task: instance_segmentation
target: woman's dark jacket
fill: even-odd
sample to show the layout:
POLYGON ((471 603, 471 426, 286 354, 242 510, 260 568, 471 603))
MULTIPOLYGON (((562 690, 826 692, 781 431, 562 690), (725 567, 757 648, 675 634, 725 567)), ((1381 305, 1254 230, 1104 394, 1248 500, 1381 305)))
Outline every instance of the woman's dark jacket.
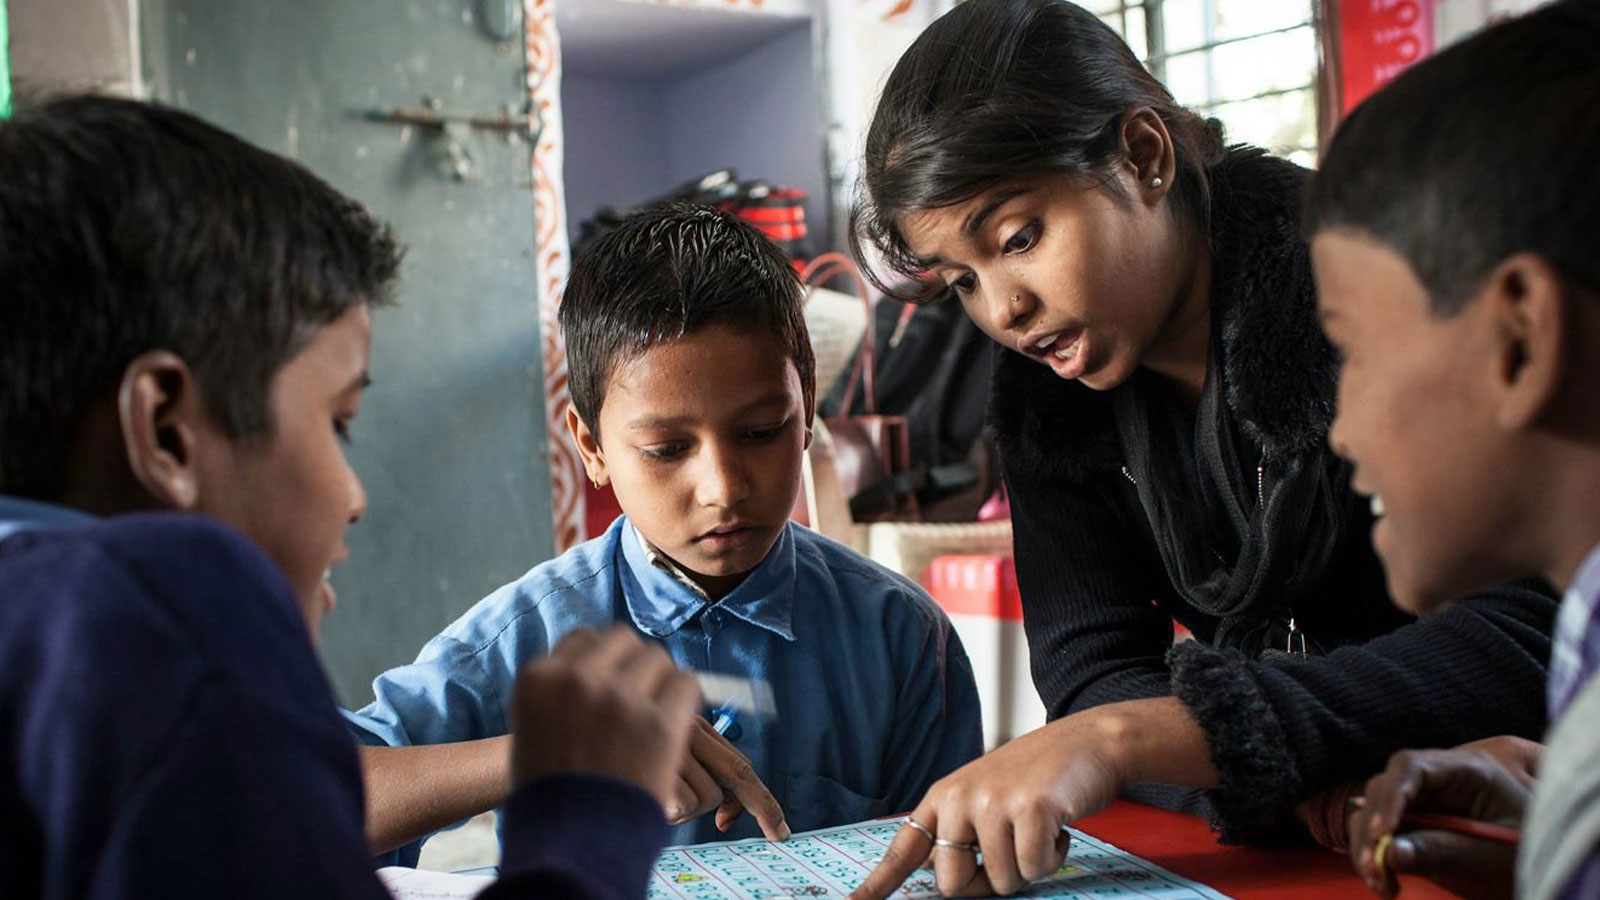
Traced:
MULTIPOLYGON (((1349 490, 1350 468, 1326 446, 1336 391, 1337 360, 1318 328, 1308 250, 1296 222, 1306 171, 1253 150, 1236 149, 1212 171, 1212 343, 1206 391, 1197 411, 1178 401, 1146 370, 1111 391, 1095 392, 1013 352, 998 353, 991 410, 1013 508, 1015 552, 1034 678, 1051 719, 1117 700, 1177 695, 1203 728, 1222 783, 1203 798, 1225 841, 1271 842, 1304 835, 1289 819, 1293 804, 1320 790, 1375 773, 1398 748, 1447 746, 1502 733, 1538 738, 1545 726, 1543 693, 1556 600, 1534 583, 1506 586, 1461 600, 1439 613, 1416 620, 1393 607, 1371 542, 1369 502, 1349 490), (1173 647, 1173 619, 1197 638, 1173 647)), ((1129 795, 1179 808, 1201 808, 1194 793, 1145 786, 1129 795)))

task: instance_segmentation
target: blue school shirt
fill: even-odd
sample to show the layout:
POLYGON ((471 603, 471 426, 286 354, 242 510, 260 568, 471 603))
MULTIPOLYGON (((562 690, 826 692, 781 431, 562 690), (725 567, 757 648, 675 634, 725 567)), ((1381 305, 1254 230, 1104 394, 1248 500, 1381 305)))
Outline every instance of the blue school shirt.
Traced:
MULTIPOLYGON (((776 797, 795 833, 910 810, 934 781, 980 754, 982 745, 979 703, 969 661, 947 619, 920 587, 845 547, 791 522, 766 557, 737 588, 715 604, 652 560, 635 528, 622 516, 601 536, 573 549, 487 596, 423 648, 414 663, 385 672, 374 681, 375 702, 347 716, 364 742, 389 745, 438 744, 507 734, 507 706, 519 666, 542 655, 570 631, 625 622, 662 645, 681 668, 765 679, 775 692, 776 716, 769 721, 742 715, 726 734, 776 797)), ((726 833, 718 832, 710 814, 672 829, 673 844, 760 836, 759 826, 746 814, 726 833)), ((395 860, 414 860, 415 844, 395 860)))
MULTIPOLYGON (((59 507, 0 495, 0 897, 102 900, 143 897, 318 898, 389 900, 372 869, 363 827, 364 805, 356 753, 287 585, 272 562, 239 535, 205 519, 169 514, 125 516, 99 520, 59 507)), ((593 775, 557 774, 523 786, 508 802, 505 874, 482 898, 523 897, 606 900, 642 897, 666 832, 659 804, 640 787, 593 775)))

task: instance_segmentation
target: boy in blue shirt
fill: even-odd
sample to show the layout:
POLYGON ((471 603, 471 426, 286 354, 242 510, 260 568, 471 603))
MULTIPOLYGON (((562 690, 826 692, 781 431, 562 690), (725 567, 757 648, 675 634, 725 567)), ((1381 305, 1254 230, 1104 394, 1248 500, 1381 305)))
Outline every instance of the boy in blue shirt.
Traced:
MULTIPOLYGON (((369 864, 358 759, 312 647, 317 624, 333 603, 325 575, 345 557, 344 530, 364 512, 365 496, 340 446, 367 384, 372 307, 384 304, 400 255, 386 228, 305 170, 176 110, 114 98, 59 99, 0 123, 0 891, 8 900, 135 897, 388 898, 369 864)), ((483 897, 643 898, 651 866, 667 835, 661 804, 675 785, 699 691, 661 652, 617 631, 576 634, 506 687, 517 737, 507 752, 511 796, 504 877, 483 897), (549 730, 552 719, 588 726, 549 730)))
POLYGON ((1563 0, 1489 29, 1415 66, 1360 106, 1338 130, 1310 190, 1307 217, 1323 327, 1343 359, 1331 445, 1354 463, 1353 488, 1372 496, 1373 540, 1397 604, 1425 614, 1479 587, 1511 577, 1539 575, 1566 591, 1555 624, 1547 699, 1551 727, 1542 759, 1526 747, 1493 755, 1486 746, 1401 752, 1365 788, 1364 802, 1347 823, 1355 867, 1380 897, 1396 895, 1398 872, 1429 877, 1467 898, 1600 898, 1600 564, 1600 188, 1600 2, 1563 0), (1465 817, 1512 832, 1512 842, 1401 819, 1412 812, 1465 817))
POLYGON ((507 732, 503 709, 513 672, 574 629, 622 622, 663 645, 682 668, 763 679, 775 693, 776 717, 739 716, 723 736, 698 718, 676 802, 667 804, 675 842, 692 843, 764 833, 771 838, 909 809, 932 782, 982 752, 979 708, 969 663, 943 612, 913 583, 790 520, 814 408, 814 362, 802 313, 802 290, 788 259, 752 228, 725 214, 679 204, 639 214, 593 244, 574 265, 561 308, 573 401, 566 420, 592 481, 613 486, 624 514, 606 532, 491 594, 424 647, 416 661, 377 678, 374 703, 347 716, 365 741, 393 746, 468 742, 449 769, 407 763, 405 750, 367 759, 375 842, 397 844, 499 801, 491 792, 505 783, 493 737, 507 732), (433 804, 426 807, 417 782, 427 781, 433 804))

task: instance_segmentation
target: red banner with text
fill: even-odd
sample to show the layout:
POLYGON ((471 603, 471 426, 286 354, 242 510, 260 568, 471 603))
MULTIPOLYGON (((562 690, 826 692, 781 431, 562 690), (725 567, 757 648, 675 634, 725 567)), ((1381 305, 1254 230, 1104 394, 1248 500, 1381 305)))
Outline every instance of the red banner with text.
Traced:
POLYGON ((1412 64, 1432 54, 1435 48, 1435 0, 1342 0, 1339 5, 1340 85, 1341 113, 1347 113, 1368 96, 1412 64))

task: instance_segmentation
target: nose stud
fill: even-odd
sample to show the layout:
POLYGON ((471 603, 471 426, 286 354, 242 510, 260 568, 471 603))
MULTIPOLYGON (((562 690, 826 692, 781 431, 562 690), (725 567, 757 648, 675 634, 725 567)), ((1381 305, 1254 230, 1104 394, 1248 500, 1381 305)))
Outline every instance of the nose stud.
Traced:
POLYGON ((1020 294, 1013 294, 1009 299, 1010 305, 1017 305, 1020 301, 1020 294))

